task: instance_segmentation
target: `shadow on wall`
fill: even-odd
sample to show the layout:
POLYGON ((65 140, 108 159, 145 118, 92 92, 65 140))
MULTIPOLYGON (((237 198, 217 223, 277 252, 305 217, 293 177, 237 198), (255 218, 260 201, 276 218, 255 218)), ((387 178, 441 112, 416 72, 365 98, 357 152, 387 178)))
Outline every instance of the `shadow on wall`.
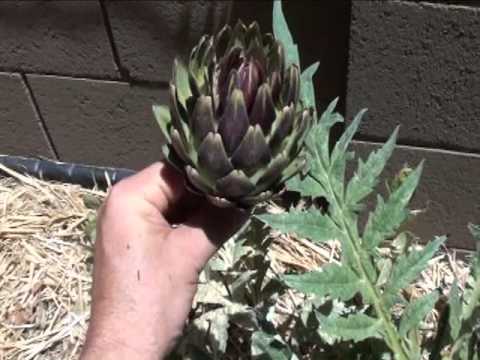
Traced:
MULTIPOLYGON (((2 48, 0 55, 0 70, 47 74, 56 74, 89 78, 116 79, 120 77, 115 66, 122 68, 133 80, 156 81, 169 81, 173 58, 178 55, 185 56, 204 33, 211 33, 227 21, 231 5, 231 1, 124 1, 101 0, 41 1, 0 1, 0 41, 2 48), (118 59, 114 58, 116 53, 112 49, 118 49, 118 59)), ((122 80, 131 80, 128 76, 122 80)))
MULTIPOLYGON (((351 2, 346 0, 325 1, 315 0, 296 0, 294 1, 284 1, 283 9, 294 38, 299 45, 302 68, 305 68, 316 61, 320 61, 320 67, 315 79, 315 85, 317 101, 320 111, 332 100, 336 97, 340 97, 339 110, 344 114, 346 90, 346 80, 348 57, 348 45, 351 2)), ((241 19, 247 23, 258 20, 263 32, 272 32, 272 1, 239 0, 234 2, 231 19, 232 24, 241 19)))
MULTIPOLYGON (((206 33, 218 28, 226 19, 226 13, 219 17, 218 3, 226 3, 230 1, 157 1, 93 0, 89 1, 81 0, 57 1, 33 0, 35 1, 2 0, 0 6, 0 21, 13 27, 22 28, 33 21, 38 22, 46 17, 58 19, 53 25, 57 28, 62 28, 66 30, 98 22, 97 14, 99 5, 102 3, 108 6, 120 6, 137 16, 139 20, 150 24, 153 33, 159 33, 154 29, 165 30, 161 25, 166 23, 171 26, 172 15, 176 17, 173 32, 162 34, 166 36, 174 36, 171 41, 183 41, 194 32, 206 33), (203 18, 199 19, 197 11, 200 7, 203 18)), ((121 12, 117 14, 122 16, 121 12)))
POLYGON ((219 29, 228 19, 231 7, 231 1, 141 1, 137 2, 127 1, 110 1, 105 2, 110 21, 114 40, 117 47, 121 63, 133 79, 152 81, 164 81, 170 79, 171 63, 176 56, 186 57, 191 49, 204 33, 212 33, 219 29))
MULTIPOLYGON (((248 23, 257 19, 265 31, 271 31, 272 1, 237 0, 233 1, 85 1, 0 1, 0 38, 4 54, 0 54, 0 69, 7 70, 119 79, 112 56, 111 46, 118 50, 118 64, 128 76, 126 80, 157 81, 169 81, 172 61, 176 55, 187 56, 190 48, 198 41, 202 34, 215 32, 230 18, 233 24, 239 17, 248 23), (114 44, 110 43, 105 21, 110 22, 114 44), (107 19, 102 12, 101 2, 106 6, 107 19)), ((295 37, 300 45, 303 67, 307 66, 320 59, 321 65, 316 77, 317 99, 322 108, 335 97, 340 96, 340 111, 344 108, 350 12, 350 1, 344 0, 329 1, 307 0, 284 1, 284 10, 295 37)))
MULTIPOLYGON (((142 24, 142 29, 149 32, 152 37, 161 37, 163 41, 173 42, 181 46, 184 52, 195 44, 204 33, 211 33, 217 31, 227 19, 228 15, 229 1, 171 1, 167 2, 159 1, 105 1, 107 8, 111 14, 114 22, 130 22, 133 18, 137 21, 142 24)), ((117 27, 115 30, 120 31, 117 27)))

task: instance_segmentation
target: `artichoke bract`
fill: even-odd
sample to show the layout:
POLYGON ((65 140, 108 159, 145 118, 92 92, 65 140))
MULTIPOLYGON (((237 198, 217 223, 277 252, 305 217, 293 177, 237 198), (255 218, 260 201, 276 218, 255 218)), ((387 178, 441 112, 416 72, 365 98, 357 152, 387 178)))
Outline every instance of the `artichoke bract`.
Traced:
POLYGON ((170 84, 170 99, 169 110, 160 106, 154 106, 154 111, 165 138, 164 155, 167 160, 185 175, 188 186, 192 191, 204 195, 215 205, 224 207, 233 206, 249 208, 259 202, 269 199, 283 189, 285 181, 297 173, 304 167, 303 146, 305 137, 314 120, 312 108, 304 108, 300 99, 300 70, 296 64, 285 66, 285 47, 270 34, 262 35, 256 22, 247 27, 240 20, 233 29, 227 25, 215 36, 204 36, 193 49, 186 65, 177 59, 174 63, 172 80, 170 84))

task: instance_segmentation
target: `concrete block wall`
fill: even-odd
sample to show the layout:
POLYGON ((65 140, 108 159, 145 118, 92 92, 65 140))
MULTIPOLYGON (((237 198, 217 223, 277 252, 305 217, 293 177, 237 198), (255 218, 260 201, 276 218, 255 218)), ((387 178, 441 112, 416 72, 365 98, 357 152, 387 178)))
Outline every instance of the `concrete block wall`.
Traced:
POLYGON ((173 59, 178 54, 184 57, 204 33, 213 33, 230 19, 231 1, 143 1, 83 0, 21 1, 0 1, 0 153, 31 156, 46 156, 60 160, 139 169, 160 158, 161 137, 151 111, 151 105, 155 103, 167 103, 167 91, 173 59))
POLYGON ((406 1, 352 1, 351 12, 348 72, 346 78, 346 114, 349 119, 361 108, 368 107, 368 112, 353 147, 359 155, 364 155, 384 142, 396 126, 400 125, 399 146, 385 175, 392 176, 404 165, 414 166, 425 159, 424 175, 413 206, 427 211, 418 218, 413 226, 414 232, 425 239, 442 234, 448 234, 450 245, 460 247, 472 247, 473 243, 466 227, 468 222, 480 223, 480 3, 476 1, 442 1, 428 2, 406 1))
MULTIPOLYGON (((0 2, 0 153, 31 156, 44 156, 61 160, 139 169, 160 157, 161 138, 150 109, 152 103, 165 103, 172 61, 177 54, 185 56, 202 34, 214 32, 227 22, 234 23, 240 18, 247 22, 257 20, 264 31, 271 31, 271 0, 190 1, 40 0, 5 0, 0 2)), ((414 205, 429 210, 412 225, 415 232, 426 239, 436 234, 450 234, 452 246, 466 248, 472 245, 465 226, 469 221, 480 222, 480 15, 480 1, 435 0, 430 2, 399 0, 373 1, 361 0, 285 0, 284 6, 293 34, 300 44, 302 66, 321 60, 321 66, 315 82, 318 105, 322 108, 335 97, 340 96, 339 110, 349 118, 364 106, 370 109, 353 147, 360 157, 381 145, 397 125, 401 125, 399 146, 385 175, 392 176, 405 162, 413 165, 426 158, 425 174, 414 205)))

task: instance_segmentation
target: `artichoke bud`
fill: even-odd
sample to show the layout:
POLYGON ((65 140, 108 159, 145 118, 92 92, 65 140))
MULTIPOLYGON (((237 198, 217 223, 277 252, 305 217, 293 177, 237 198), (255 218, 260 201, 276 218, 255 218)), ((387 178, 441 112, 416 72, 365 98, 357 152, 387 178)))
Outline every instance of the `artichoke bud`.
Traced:
POLYGON ((248 110, 250 110, 252 106, 256 96, 259 85, 263 82, 262 75, 262 69, 260 69, 257 62, 253 61, 244 61, 240 66, 238 72, 238 87, 242 90, 245 102, 248 110))
POLYGON ((287 70, 283 85, 283 101, 285 105, 297 104, 300 92, 300 75, 298 67, 295 65, 291 65, 287 70))
POLYGON ((216 36, 204 36, 193 49, 186 66, 179 61, 174 63, 174 76, 171 83, 170 117, 159 118, 167 140, 164 153, 167 160, 184 173, 187 186, 197 194, 202 194, 216 206, 233 206, 249 208, 278 194, 285 187, 283 183, 303 169, 304 139, 313 124, 312 117, 313 109, 304 107, 300 98, 300 70, 296 64, 285 67, 285 53, 283 45, 270 34, 262 35, 257 22, 247 26, 240 22, 233 29, 227 25, 216 36))

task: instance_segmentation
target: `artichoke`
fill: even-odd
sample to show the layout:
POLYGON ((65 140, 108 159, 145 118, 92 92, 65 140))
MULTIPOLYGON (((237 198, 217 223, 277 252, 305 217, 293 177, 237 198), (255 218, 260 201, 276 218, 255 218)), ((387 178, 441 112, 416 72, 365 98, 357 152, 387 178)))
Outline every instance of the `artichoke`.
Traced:
POLYGON ((215 205, 224 207, 233 206, 248 208, 277 194, 281 191, 286 180, 299 172, 305 165, 303 150, 304 139, 314 120, 312 108, 304 108, 300 99, 300 74, 297 64, 285 66, 285 47, 270 34, 262 35, 256 21, 247 27, 240 20, 234 28, 227 25, 215 36, 205 35, 192 50, 187 65, 176 59, 173 68, 173 78, 170 84, 170 103, 169 109, 154 105, 154 111, 165 138, 164 157, 185 175, 189 189, 205 196, 215 205))

